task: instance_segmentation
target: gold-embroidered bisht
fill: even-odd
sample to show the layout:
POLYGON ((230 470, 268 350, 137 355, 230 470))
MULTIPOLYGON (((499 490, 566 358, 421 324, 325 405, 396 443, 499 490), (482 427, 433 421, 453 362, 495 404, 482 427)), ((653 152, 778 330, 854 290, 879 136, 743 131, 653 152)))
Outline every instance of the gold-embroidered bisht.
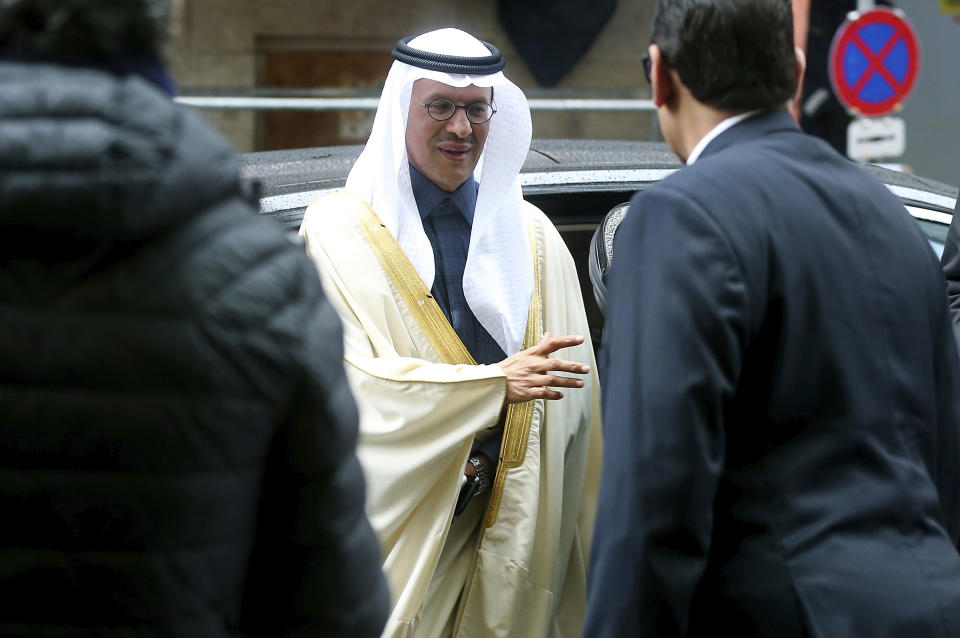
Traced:
MULTIPOLYGON (((562 400, 511 405, 506 413, 501 458, 483 521, 457 557, 445 557, 442 588, 433 582, 448 535, 460 479, 476 434, 497 426, 507 386, 501 369, 494 365, 476 365, 387 228, 362 198, 343 190, 312 203, 300 231, 323 280, 325 291, 344 323, 345 369, 360 410, 361 430, 358 452, 367 480, 367 511, 383 548, 384 566, 392 591, 393 609, 383 636, 393 638, 440 636, 431 605, 438 589, 446 589, 447 605, 457 604, 448 635, 478 637, 579 637, 585 611, 585 574, 599 480, 601 445, 599 389, 591 343, 556 353, 560 357, 592 364, 583 389, 567 389, 562 400)), ((589 335, 576 269, 557 231, 536 207, 524 202, 524 214, 534 261, 534 287, 523 348, 538 343, 543 333, 589 335)))

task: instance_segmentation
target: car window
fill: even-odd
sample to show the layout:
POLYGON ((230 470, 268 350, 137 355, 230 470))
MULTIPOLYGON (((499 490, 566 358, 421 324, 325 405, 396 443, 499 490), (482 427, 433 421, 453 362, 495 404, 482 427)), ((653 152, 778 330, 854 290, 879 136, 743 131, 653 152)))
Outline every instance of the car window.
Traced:
POLYGON ((950 214, 915 206, 908 205, 907 209, 918 223, 922 231, 927 238, 931 246, 939 258, 942 254, 947 233, 952 216, 950 214))

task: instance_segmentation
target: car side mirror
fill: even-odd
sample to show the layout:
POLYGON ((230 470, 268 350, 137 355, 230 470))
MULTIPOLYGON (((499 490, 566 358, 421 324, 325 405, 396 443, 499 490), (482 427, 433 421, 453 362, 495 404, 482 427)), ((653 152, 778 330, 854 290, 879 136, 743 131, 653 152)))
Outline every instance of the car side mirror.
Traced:
POLYGON ((616 206, 607 213, 599 224, 590 242, 588 268, 595 299, 602 314, 606 315, 606 284, 610 265, 613 259, 613 247, 616 232, 626 213, 629 208, 629 202, 624 202, 616 206))

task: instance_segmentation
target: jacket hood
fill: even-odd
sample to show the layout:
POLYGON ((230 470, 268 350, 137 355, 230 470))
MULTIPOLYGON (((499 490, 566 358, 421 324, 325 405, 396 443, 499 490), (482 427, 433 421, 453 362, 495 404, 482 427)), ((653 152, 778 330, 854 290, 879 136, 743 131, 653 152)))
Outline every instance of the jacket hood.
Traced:
POLYGON ((4 235, 17 227, 98 239, 135 239, 156 234, 231 194, 240 192, 237 156, 227 142, 197 115, 172 103, 164 94, 136 74, 120 76, 92 69, 65 68, 47 64, 0 63, 0 85, 4 86, 0 107, 0 222, 4 235))

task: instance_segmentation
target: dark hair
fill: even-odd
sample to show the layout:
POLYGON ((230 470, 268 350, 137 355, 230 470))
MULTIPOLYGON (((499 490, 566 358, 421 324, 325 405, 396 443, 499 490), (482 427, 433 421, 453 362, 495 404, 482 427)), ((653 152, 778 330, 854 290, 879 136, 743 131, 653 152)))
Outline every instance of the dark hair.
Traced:
POLYGON ((171 0, 0 0, 0 51, 54 58, 97 58, 121 56, 134 56, 162 60, 166 42, 171 8, 171 0))
POLYGON ((795 92, 795 65, 792 10, 789 0, 656 0, 651 41, 658 46, 666 63, 678 73, 683 83, 699 102, 720 110, 749 110, 781 107, 795 92))

